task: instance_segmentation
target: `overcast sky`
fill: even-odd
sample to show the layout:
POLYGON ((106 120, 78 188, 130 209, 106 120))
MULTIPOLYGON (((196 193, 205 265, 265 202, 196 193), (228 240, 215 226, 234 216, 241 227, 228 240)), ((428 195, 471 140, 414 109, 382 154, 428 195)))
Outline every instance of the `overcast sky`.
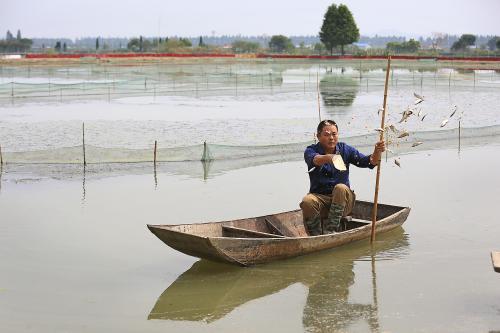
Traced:
POLYGON ((252 0, 248 1, 226 0, 197 1, 191 0, 143 0, 139 1, 127 0, 0 0, 0 35, 3 39, 8 29, 14 34, 20 29, 24 37, 66 37, 71 38, 87 36, 115 37, 152 36, 247 35, 317 35, 321 25, 323 16, 328 6, 333 3, 347 5, 353 14, 362 35, 380 35, 429 36, 434 32, 457 34, 467 33, 487 35, 500 35, 500 0, 414 0, 410 1, 396 0, 345 0, 341 2, 318 0, 297 1, 291 0, 252 0))

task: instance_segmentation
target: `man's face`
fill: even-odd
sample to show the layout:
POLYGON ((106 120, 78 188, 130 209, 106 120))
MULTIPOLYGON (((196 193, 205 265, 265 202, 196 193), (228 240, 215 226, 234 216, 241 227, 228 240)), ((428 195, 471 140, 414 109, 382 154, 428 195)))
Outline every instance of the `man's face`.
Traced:
POLYGON ((335 150, 336 145, 338 141, 338 131, 336 126, 334 125, 328 125, 324 127, 323 128, 320 134, 319 132, 317 135, 318 140, 325 150, 331 153, 335 150))

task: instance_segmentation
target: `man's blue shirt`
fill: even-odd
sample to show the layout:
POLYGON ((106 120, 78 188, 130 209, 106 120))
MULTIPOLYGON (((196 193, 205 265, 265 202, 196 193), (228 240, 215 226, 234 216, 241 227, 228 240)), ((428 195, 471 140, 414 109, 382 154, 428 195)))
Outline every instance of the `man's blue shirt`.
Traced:
POLYGON ((350 188, 349 175, 349 168, 351 164, 361 168, 368 168, 373 169, 374 167, 370 162, 370 155, 366 156, 361 153, 356 149, 342 142, 338 142, 336 146, 336 153, 341 155, 347 169, 346 171, 338 171, 333 165, 328 163, 321 166, 315 166, 313 162, 314 157, 319 154, 324 155, 326 154, 323 148, 319 143, 308 146, 304 153, 304 158, 309 170, 314 167, 316 168, 309 173, 310 183, 310 193, 314 193, 330 195, 335 185, 340 184, 344 184, 350 188))

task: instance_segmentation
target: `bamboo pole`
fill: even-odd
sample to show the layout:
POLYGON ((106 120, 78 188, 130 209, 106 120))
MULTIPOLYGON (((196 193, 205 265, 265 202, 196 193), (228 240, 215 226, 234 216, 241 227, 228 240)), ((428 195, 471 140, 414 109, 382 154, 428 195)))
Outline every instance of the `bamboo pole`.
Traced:
MULTIPOLYGON (((379 160, 377 164, 376 183, 375 187, 374 202, 372 212, 372 218, 371 239, 371 243, 373 243, 375 239, 375 228, 377 216, 378 202, 379 185, 381 166, 381 161, 379 160)), ((385 82, 384 92, 383 107, 381 123, 381 128, 384 129, 385 127, 385 120, 387 105, 387 96, 389 76, 391 60, 390 55, 388 58, 386 75, 385 82)), ((384 131, 381 131, 379 141, 384 141, 384 131)))
POLYGON ((83 121, 82 128, 82 140, 83 152, 83 156, 84 166, 86 166, 87 165, 86 160, 85 143, 85 128, 84 123, 83 121))
POLYGON ((318 110, 319 122, 321 122, 321 115, 320 98, 319 81, 319 72, 317 72, 317 94, 318 110))

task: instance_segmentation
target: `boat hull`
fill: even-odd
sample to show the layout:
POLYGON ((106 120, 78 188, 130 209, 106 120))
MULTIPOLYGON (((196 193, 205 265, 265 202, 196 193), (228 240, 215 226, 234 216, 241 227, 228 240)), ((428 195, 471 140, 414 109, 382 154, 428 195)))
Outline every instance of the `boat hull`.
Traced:
MULTIPOLYGON (((369 238, 371 234, 371 223, 366 223, 339 233, 315 236, 307 236, 303 229, 301 210, 298 210, 279 214, 232 221, 184 225, 147 225, 152 233, 169 246, 179 251, 189 255, 210 260, 246 266, 265 263, 312 253, 341 246, 356 241, 369 238), (262 220, 268 222, 272 218, 282 228, 288 227, 297 235, 279 236, 266 238, 252 237, 230 237, 224 236, 224 226, 235 227, 243 226, 249 229, 260 231, 269 231, 264 229, 262 220), (301 230, 295 232, 293 228, 301 230)), ((376 232, 381 233, 389 231, 402 225, 406 220, 410 212, 410 208, 386 205, 379 205, 379 216, 376 225, 376 232)), ((357 202, 353 216, 367 220, 371 212, 372 204, 367 202, 357 202)))

